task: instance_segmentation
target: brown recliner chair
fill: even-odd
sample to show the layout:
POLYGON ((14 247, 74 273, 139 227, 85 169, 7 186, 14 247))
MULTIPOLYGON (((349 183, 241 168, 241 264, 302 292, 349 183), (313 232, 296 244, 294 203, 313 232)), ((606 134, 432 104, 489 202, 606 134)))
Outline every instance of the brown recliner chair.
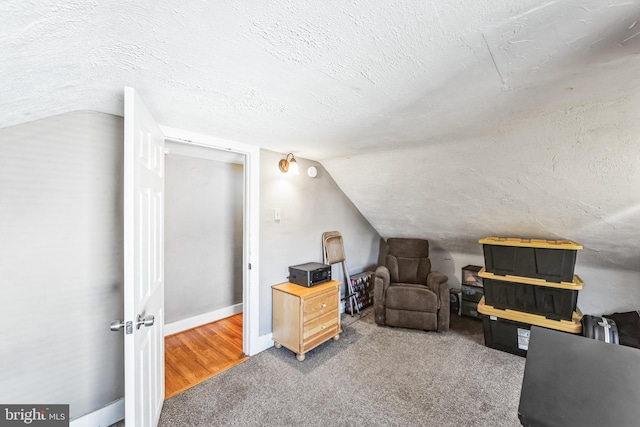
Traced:
POLYGON ((375 270, 374 302, 375 320, 377 324, 382 325, 428 330, 447 331, 449 327, 449 293, 448 278, 444 274, 431 270, 431 263, 429 257, 429 242, 423 239, 389 238, 387 242, 387 253, 384 263, 375 270))

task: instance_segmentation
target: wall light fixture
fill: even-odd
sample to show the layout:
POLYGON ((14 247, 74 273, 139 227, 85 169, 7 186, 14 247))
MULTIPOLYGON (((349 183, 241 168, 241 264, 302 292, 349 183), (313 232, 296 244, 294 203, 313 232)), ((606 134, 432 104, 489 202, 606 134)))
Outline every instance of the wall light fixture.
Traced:
POLYGON ((290 172, 293 174, 298 175, 299 173, 297 161, 292 153, 288 153, 285 158, 279 161, 279 168, 281 172, 285 173, 290 172))

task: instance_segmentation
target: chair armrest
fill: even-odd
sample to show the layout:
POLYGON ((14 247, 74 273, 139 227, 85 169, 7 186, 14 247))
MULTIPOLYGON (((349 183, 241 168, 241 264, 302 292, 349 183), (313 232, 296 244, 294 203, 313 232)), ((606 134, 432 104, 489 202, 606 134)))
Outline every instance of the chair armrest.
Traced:
POLYGON ((444 332, 449 329, 450 307, 448 277, 440 272, 432 271, 427 277, 427 286, 437 295, 439 303, 438 318, 438 331, 444 332))
POLYGON ((436 293, 438 293, 439 288, 441 284, 447 284, 448 289, 448 277, 445 275, 437 271, 431 271, 427 277, 427 285, 430 289, 436 293))
POLYGON ((386 292, 390 284, 390 273, 387 267, 383 266, 379 266, 375 271, 374 284, 374 311, 376 324, 385 325, 385 319, 386 292))

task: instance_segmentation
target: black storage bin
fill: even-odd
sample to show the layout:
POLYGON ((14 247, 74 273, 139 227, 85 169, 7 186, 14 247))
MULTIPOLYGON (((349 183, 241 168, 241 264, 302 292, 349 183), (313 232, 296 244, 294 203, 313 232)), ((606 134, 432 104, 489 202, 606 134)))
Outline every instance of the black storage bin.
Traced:
POLYGON ((462 284, 462 299, 468 301, 478 303, 484 294, 483 292, 483 288, 473 286, 469 286, 462 284))
POLYGON ((528 349, 529 332, 532 325, 543 327, 574 334, 582 334, 582 326, 580 322, 582 315, 581 311, 577 308, 571 321, 561 320, 551 320, 539 315, 511 310, 502 310, 486 304, 483 298, 478 304, 477 309, 483 320, 483 327, 485 339, 485 345, 489 347, 521 356, 525 356, 528 349))
POLYGON ((461 281, 463 285, 482 287, 483 285, 483 279, 479 275, 480 270, 481 272, 482 266, 468 265, 462 268, 462 274, 461 281))
POLYGON ((529 340, 531 325, 515 321, 482 315, 485 344, 488 347, 524 357, 527 355, 529 340))
POLYGON ((582 249, 582 245, 567 241, 553 241, 529 239, 488 237, 479 241, 483 246, 486 271, 492 273, 503 276, 510 275, 544 279, 553 282, 571 282, 573 278, 577 251, 582 249))
MULTIPOLYGON (((583 283, 578 277, 574 276, 575 289, 570 289, 510 281, 496 280, 492 278, 484 278, 484 292, 486 304, 499 309, 509 309, 541 315, 554 320, 572 320, 573 313, 576 309, 579 289, 583 287, 583 283)), ((562 284, 552 284, 558 286, 562 284)))
POLYGON ((467 301, 463 299, 461 301, 461 315, 480 319, 480 315, 477 310, 477 308, 478 304, 473 302, 467 301))

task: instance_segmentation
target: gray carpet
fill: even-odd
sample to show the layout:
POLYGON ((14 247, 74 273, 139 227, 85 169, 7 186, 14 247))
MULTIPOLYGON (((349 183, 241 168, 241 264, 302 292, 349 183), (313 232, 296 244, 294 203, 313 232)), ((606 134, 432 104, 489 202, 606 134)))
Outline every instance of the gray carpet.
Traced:
POLYGON ((331 340, 308 353, 305 361, 299 363, 290 350, 272 348, 166 401, 160 420, 160 427, 191 426, 398 426, 519 426, 517 410, 525 362, 524 358, 484 347, 481 321, 453 316, 450 331, 445 334, 376 326, 372 310, 368 308, 362 318, 343 315, 343 333, 339 341, 331 340))

